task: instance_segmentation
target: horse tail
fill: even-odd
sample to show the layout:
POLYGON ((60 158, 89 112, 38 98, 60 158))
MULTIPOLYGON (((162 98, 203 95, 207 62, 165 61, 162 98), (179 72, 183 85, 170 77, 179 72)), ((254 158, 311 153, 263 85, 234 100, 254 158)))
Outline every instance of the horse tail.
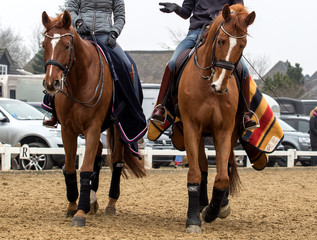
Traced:
POLYGON ((229 160, 229 167, 230 165, 229 174, 229 191, 232 196, 238 193, 242 185, 241 182, 238 172, 237 163, 235 159, 235 154, 234 156, 233 150, 232 153, 229 155, 231 156, 229 160))
POLYGON ((124 160, 129 169, 136 177, 141 178, 146 176, 146 171, 144 167, 144 158, 141 159, 141 160, 136 156, 132 154, 128 146, 125 143, 124 148, 124 160))
MULTIPOLYGON (((127 171, 139 178, 146 176, 146 171, 144 167, 144 159, 140 160, 139 159, 138 157, 133 155, 130 150, 127 144, 125 144, 119 143, 119 145, 123 146, 123 150, 119 152, 123 152, 122 160, 126 163, 125 167, 122 172, 123 177, 128 178, 128 176, 127 171)), ((114 127, 113 125, 108 128, 107 133, 107 141, 110 153, 107 158, 108 162, 108 164, 112 170, 113 157, 114 158, 115 158, 113 152, 115 145, 115 132, 114 127)), ((118 132, 116 137, 120 138, 118 132)))

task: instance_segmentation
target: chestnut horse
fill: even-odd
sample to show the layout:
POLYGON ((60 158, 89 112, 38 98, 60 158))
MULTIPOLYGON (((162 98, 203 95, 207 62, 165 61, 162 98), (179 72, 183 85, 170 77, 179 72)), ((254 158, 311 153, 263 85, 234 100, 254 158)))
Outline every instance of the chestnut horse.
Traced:
POLYGON ((255 20, 255 12, 249 14, 241 3, 231 6, 225 5, 221 13, 209 27, 206 33, 203 45, 197 49, 186 66, 181 76, 178 90, 179 112, 183 124, 184 142, 188 159, 189 169, 187 179, 188 194, 189 198, 186 227, 187 232, 201 233, 201 221, 199 217, 200 207, 207 206, 202 213, 202 217, 205 222, 211 222, 219 216, 225 217, 229 214, 228 205, 221 209, 229 186, 231 194, 238 189, 240 183, 233 148, 238 139, 237 124, 236 118, 238 109, 239 92, 233 71, 242 56, 242 52, 247 42, 247 28, 255 20), (214 183, 212 198, 209 205, 206 189, 206 176, 201 175, 208 172, 208 163, 205 155, 203 138, 204 134, 213 136, 216 153, 216 162, 217 172, 214 183), (228 164, 231 164, 230 179, 228 172, 228 164))
MULTIPOLYGON (((92 43, 81 38, 73 28, 70 14, 66 11, 55 18, 50 18, 45 11, 42 15, 42 22, 45 28, 45 38, 43 44, 46 73, 42 84, 50 95, 55 95, 55 106, 57 117, 61 125, 63 145, 65 150, 65 165, 63 169, 69 204, 67 210, 67 216, 73 216, 72 226, 85 226, 86 214, 91 210, 96 211, 98 207, 95 193, 98 189, 100 165, 102 150, 102 144, 99 139, 102 126, 105 120, 110 120, 110 116, 113 98, 113 81, 108 63, 92 43), (85 153, 83 163, 80 169, 80 195, 78 191, 75 162, 77 146, 77 138, 80 134, 84 134, 86 142, 85 153), (90 202, 94 204, 90 210, 90 202), (79 200, 77 205, 78 194, 79 200)), ((108 204, 106 208, 106 213, 115 214, 117 201, 120 191, 120 177, 124 163, 138 177, 145 176, 144 166, 138 158, 131 154, 126 144, 121 143, 119 131, 115 125, 111 124, 106 136, 110 139, 111 160, 113 168, 108 204)))

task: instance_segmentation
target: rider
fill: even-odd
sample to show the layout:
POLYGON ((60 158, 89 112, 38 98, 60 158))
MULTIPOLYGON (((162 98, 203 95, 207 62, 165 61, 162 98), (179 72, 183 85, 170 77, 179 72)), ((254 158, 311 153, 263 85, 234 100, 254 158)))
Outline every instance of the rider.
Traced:
MULTIPOLYGON (((206 31, 203 27, 210 24, 217 16, 225 4, 233 5, 239 3, 244 4, 243 0, 219 0, 215 1, 207 0, 184 0, 182 6, 177 5, 176 3, 162 2, 158 4, 164 7, 159 9, 165 13, 170 13, 174 12, 181 17, 186 19, 190 18, 190 24, 188 34, 179 44, 174 52, 172 57, 166 67, 162 80, 160 91, 157 102, 157 104, 151 116, 151 120, 161 125, 164 125, 166 118, 166 109, 164 105, 166 100, 166 96, 172 81, 172 74, 175 69, 175 63, 180 54, 186 49, 194 47, 197 39, 201 31, 206 31)), ((248 110, 249 112, 249 97, 250 93, 248 73, 247 68, 243 65, 245 79, 243 85, 243 94, 248 105, 248 110)), ((247 111, 243 118, 244 128, 250 130, 256 128, 256 122, 251 119, 247 111)), ((240 63, 243 63, 242 59, 240 63)))
MULTIPOLYGON (((91 34, 94 34, 97 40, 102 43, 113 49, 114 52, 121 58, 128 68, 133 80, 134 78, 134 72, 130 61, 122 49, 116 41, 124 26, 125 22, 125 7, 124 0, 98 0, 94 1, 84 0, 69 0, 68 3, 67 9, 71 15, 74 28, 84 39, 92 40, 91 34), (112 23, 112 14, 114 20, 112 23)), ((54 126, 58 123, 56 118, 53 113, 51 118, 43 121, 43 126, 54 126)), ((44 96, 44 104, 46 110, 50 110, 52 98, 44 96)))

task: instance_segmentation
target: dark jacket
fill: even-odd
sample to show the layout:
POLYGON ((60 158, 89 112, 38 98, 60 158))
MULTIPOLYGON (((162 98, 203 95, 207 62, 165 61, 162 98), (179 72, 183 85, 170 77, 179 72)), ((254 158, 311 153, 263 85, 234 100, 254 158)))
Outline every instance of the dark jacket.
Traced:
POLYGON ((309 124, 310 129, 310 133, 311 147, 314 149, 312 150, 317 150, 317 117, 314 113, 313 115, 310 119, 309 124))
POLYGON ((108 33, 111 31, 115 31, 119 36, 121 32, 125 23, 125 9, 124 0, 69 0, 68 3, 67 10, 70 12, 72 19, 74 27, 77 19, 82 19, 86 24, 93 32, 99 34, 108 33), (112 16, 113 14, 114 24, 112 21, 112 16))
POLYGON ((181 8, 179 8, 174 12, 180 16, 185 19, 189 18, 190 16, 190 24, 189 29, 191 30, 201 28, 205 23, 209 24, 212 20, 216 18, 219 13, 222 9, 225 4, 233 5, 234 4, 239 3, 244 4, 243 0, 184 0, 184 1, 181 8))

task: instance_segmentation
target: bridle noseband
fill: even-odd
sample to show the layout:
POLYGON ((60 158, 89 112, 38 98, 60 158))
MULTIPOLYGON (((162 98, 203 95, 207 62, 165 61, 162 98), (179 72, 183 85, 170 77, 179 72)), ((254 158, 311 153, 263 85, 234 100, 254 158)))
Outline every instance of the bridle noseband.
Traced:
POLYGON ((241 55, 237 63, 233 63, 225 60, 220 60, 216 61, 215 52, 216 48, 216 44, 220 29, 227 35, 232 38, 239 39, 247 37, 247 34, 242 35, 240 36, 236 36, 231 34, 227 31, 225 29, 223 26, 223 22, 222 22, 219 27, 213 40, 212 54, 211 59, 211 65, 207 67, 201 67, 198 62, 197 51, 197 49, 195 49, 194 60, 194 64, 196 67, 196 69, 201 77, 202 78, 207 80, 211 80, 213 77, 215 71, 215 67, 217 67, 228 70, 233 72, 241 57, 241 55), (211 70, 211 74, 209 76, 205 76, 200 73, 199 69, 204 70, 211 70))

